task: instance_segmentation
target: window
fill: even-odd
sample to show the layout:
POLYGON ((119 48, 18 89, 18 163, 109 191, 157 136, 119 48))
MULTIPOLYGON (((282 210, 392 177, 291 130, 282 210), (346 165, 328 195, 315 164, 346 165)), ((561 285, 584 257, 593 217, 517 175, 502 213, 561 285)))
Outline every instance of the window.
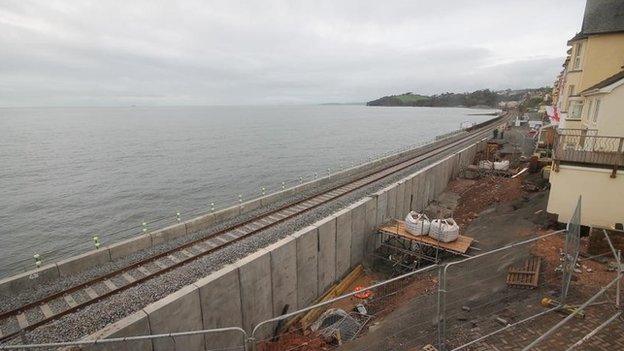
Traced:
POLYGON ((570 119, 581 119, 582 112, 583 108, 583 104, 584 103, 575 101, 572 105, 572 109, 570 115, 570 119))
POLYGON ((581 58, 583 47, 583 42, 579 42, 578 44, 577 42, 574 59, 573 69, 576 70, 580 69, 581 63, 581 58))
POLYGON ((595 124, 597 121, 599 111, 600 103, 600 99, 597 99, 593 115, 593 123, 595 124))
POLYGON ((575 87, 574 85, 569 85, 568 90, 568 97, 569 97, 574 95, 574 91, 575 87))
POLYGON ((593 99, 590 99, 588 104, 587 113, 587 121, 589 121, 590 120, 592 115, 592 111, 593 99))

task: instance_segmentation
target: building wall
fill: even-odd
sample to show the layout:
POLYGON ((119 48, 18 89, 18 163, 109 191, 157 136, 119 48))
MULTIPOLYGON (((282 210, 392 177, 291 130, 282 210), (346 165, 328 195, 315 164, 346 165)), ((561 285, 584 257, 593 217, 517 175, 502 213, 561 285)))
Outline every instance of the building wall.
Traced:
POLYGON ((621 71, 624 66, 624 33, 614 33, 610 34, 590 35, 589 38, 577 40, 571 43, 572 47, 570 59, 567 63, 564 86, 559 107, 562 115, 561 128, 596 128, 587 117, 587 99, 578 95, 584 90, 621 71), (583 104, 581 120, 573 117, 573 104, 583 104), (576 57, 579 45, 583 45, 580 51, 580 67, 575 68, 576 57), (574 86, 574 91, 570 95, 570 86, 574 86))
POLYGON ((615 136, 624 137, 624 85, 621 85, 609 93, 588 97, 587 99, 594 98, 592 105, 595 109, 596 99, 600 99, 600 106, 596 122, 595 124, 588 114, 588 120, 587 121, 589 128, 593 128, 598 129, 598 135, 609 136, 615 136))
POLYGON ((577 94, 581 91, 578 88, 580 83, 581 75, 581 71, 574 71, 570 72, 567 72, 566 75, 561 104, 560 108, 562 112, 566 113, 567 111, 569 114, 568 108, 570 97, 569 90, 571 85, 575 86, 574 87, 574 94, 577 94))
POLYGON ((611 170, 594 168, 560 165, 559 172, 550 172, 550 179, 551 186, 547 211, 559 215, 559 222, 568 222, 573 212, 579 195, 582 195, 581 224, 589 226, 596 226, 611 227, 617 222, 624 222, 624 196, 620 195, 624 193, 624 171, 618 171, 615 179, 610 177, 611 170))
POLYGON ((624 64, 624 33, 613 33, 611 34, 591 35, 587 40, 581 67, 582 71, 580 80, 577 91, 582 91, 621 71, 624 64))

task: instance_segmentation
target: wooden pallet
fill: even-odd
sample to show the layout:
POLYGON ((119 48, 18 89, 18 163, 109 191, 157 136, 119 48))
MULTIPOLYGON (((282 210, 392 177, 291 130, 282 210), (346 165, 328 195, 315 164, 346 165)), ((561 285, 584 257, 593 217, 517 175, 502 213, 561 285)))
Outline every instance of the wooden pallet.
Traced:
POLYGON ((460 235, 457 240, 446 243, 432 238, 426 235, 416 236, 411 234, 406 230, 404 221, 400 220, 394 220, 393 222, 383 225, 378 228, 378 233, 383 234, 399 236, 432 247, 455 253, 465 254, 469 248, 474 239, 470 237, 460 235))
POLYGON ((511 287, 527 288, 532 289, 537 287, 538 285, 541 263, 540 257, 532 256, 526 260, 522 267, 518 268, 516 267, 510 267, 508 271, 507 284, 511 287))

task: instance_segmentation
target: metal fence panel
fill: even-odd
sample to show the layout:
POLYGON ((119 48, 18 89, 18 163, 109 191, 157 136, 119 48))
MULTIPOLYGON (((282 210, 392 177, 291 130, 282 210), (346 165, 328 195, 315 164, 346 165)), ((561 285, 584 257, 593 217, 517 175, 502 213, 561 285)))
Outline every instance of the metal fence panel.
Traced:
POLYGON ((563 254, 562 270, 563 274, 562 281, 562 290, 560 299, 562 303, 567 299, 572 276, 576 267, 580 248, 581 210, 581 196, 579 196, 575 209, 566 230, 565 243, 563 254))
POLYGON ((365 288, 357 292, 351 291, 339 297, 260 323, 252 333, 253 348, 260 351, 277 350, 296 350, 306 345, 327 350, 332 350, 342 346, 349 350, 377 350, 396 343, 407 344, 417 347, 435 343, 437 325, 436 297, 438 280, 438 266, 429 266, 365 288), (382 319, 383 323, 375 324, 382 319))

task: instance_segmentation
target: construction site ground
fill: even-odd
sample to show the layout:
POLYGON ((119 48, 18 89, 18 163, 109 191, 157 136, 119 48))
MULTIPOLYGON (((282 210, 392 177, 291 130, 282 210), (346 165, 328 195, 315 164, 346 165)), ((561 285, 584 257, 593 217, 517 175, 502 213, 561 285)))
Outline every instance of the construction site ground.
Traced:
MULTIPOLYGON (((542 297, 557 297, 561 290, 561 274, 554 270, 560 263, 560 252, 564 244, 562 235, 554 235, 531 244, 513 249, 503 255, 489 255, 478 261, 478 266, 459 267, 447 275, 446 341, 449 350, 487 334, 501 327, 546 310, 540 303, 542 297), (521 260, 530 255, 541 256, 541 273, 538 287, 534 289, 519 289, 506 286, 507 269, 496 269, 506 260, 521 260)), ((459 195, 453 216, 460 226, 460 234, 476 238, 478 250, 469 253, 475 255, 553 231, 546 212, 548 195, 547 182, 537 174, 526 174, 516 178, 486 176, 476 179, 457 179, 450 183, 447 192, 459 195), (535 192, 526 191, 528 182, 543 190, 535 192)), ((437 302, 438 274, 434 271, 409 280, 398 282, 392 286, 376 290, 366 306, 369 314, 373 316, 356 339, 338 346, 324 341, 308 330, 291 329, 272 345, 265 345, 265 350, 328 350, 337 348, 343 350, 421 350, 424 345, 437 343, 437 302)), ((608 302, 589 307, 584 319, 574 319, 541 343, 535 350, 565 350, 615 313, 614 300, 614 289, 598 300, 608 302)), ((466 348, 466 350, 519 350, 563 319, 565 314, 554 312, 537 318, 528 323, 514 327, 466 348)), ((616 274, 607 270, 607 264, 585 259, 580 273, 574 275, 567 304, 581 304, 614 278, 616 274)), ((624 323, 619 318, 578 349, 585 350, 624 350, 624 323)), ((389 278, 369 268, 365 275, 352 285, 364 286, 389 278)), ((349 310, 362 300, 352 297, 331 307, 349 310)))

